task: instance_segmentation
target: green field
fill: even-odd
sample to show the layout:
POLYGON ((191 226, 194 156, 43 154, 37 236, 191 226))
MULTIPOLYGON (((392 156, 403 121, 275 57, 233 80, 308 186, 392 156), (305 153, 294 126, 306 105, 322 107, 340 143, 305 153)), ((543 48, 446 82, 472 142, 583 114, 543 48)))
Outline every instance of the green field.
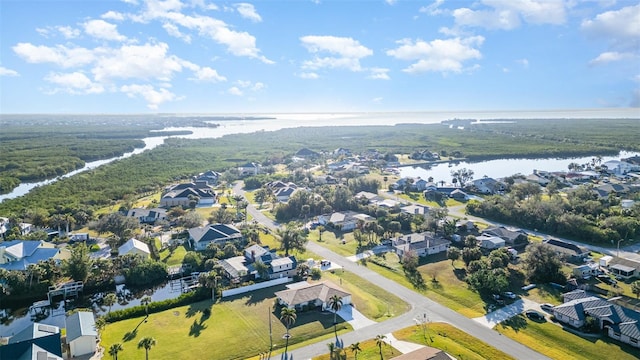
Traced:
MULTIPOLYGON (((169 360, 185 358, 185 354, 197 354, 198 358, 207 359, 244 359, 269 350, 269 327, 271 322, 274 345, 274 349, 283 349, 285 342, 282 338, 286 331, 285 326, 279 321, 279 313, 274 311, 274 292, 284 289, 283 285, 253 292, 249 295, 231 298, 212 305, 211 301, 204 301, 150 315, 147 321, 142 317, 120 321, 106 326, 101 336, 101 346, 108 348, 115 343, 123 343, 124 351, 119 354, 119 359, 144 359, 144 350, 137 349, 137 342, 144 337, 154 337, 158 343, 150 352, 150 358, 157 360, 165 359, 169 360), (212 310, 208 317, 203 311, 208 308, 212 310)), ((333 315, 328 312, 310 311, 298 313, 298 317, 290 332, 293 336, 289 341, 290 345, 322 337, 331 338, 333 334, 333 315)), ((338 333, 352 329, 347 323, 342 322, 338 323, 338 333)))
POLYGON ((598 337, 582 337, 565 330, 557 324, 549 322, 539 323, 528 320, 525 316, 519 315, 497 326, 495 330, 553 359, 562 360, 566 359, 589 360, 603 358, 620 360, 637 359, 640 352, 636 349, 616 342, 604 336, 598 337))

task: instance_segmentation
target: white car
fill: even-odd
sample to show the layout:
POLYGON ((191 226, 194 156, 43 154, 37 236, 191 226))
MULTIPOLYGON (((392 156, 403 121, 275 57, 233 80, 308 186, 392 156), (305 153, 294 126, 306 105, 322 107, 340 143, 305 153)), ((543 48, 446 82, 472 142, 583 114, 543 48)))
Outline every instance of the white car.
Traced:
POLYGON ((545 311, 545 312, 549 312, 549 313, 553 312, 554 306, 554 305, 548 303, 544 303, 540 305, 541 309, 545 311))

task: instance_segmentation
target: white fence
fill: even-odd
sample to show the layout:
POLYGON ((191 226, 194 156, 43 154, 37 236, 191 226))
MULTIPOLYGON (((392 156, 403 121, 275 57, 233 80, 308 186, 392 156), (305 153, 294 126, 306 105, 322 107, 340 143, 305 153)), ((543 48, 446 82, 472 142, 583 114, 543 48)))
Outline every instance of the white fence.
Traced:
POLYGON ((261 289, 272 286, 284 284, 292 281, 294 279, 288 277, 280 278, 264 282, 257 283, 250 285, 242 287, 222 291, 222 298, 248 292, 255 290, 261 289))

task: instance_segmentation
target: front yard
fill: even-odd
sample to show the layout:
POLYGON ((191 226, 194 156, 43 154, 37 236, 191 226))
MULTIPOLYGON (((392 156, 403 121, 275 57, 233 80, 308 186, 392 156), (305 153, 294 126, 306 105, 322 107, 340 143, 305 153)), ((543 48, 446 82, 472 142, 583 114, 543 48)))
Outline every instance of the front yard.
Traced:
POLYGON ((637 359, 638 350, 626 345, 622 345, 605 336, 583 337, 574 334, 551 322, 538 323, 531 321, 522 315, 518 315, 496 326, 496 330, 502 334, 511 338, 553 359, 582 359, 587 360, 604 358, 620 360, 637 359))
MULTIPOLYGON (((272 293, 285 287, 275 287, 253 292, 248 295, 231 298, 212 305, 211 301, 205 301, 149 315, 147 321, 142 317, 120 321, 106 326, 102 333, 101 345, 107 349, 113 344, 122 342, 124 349, 118 356, 122 359, 144 359, 145 351, 136 348, 138 341, 145 337, 154 337, 158 344, 150 350, 150 357, 156 360, 169 360, 185 358, 185 354, 197 354, 197 358, 208 359, 244 359, 269 350, 269 330, 271 322, 274 345, 274 349, 282 350, 285 344, 284 335, 287 329, 279 319, 279 312, 274 309, 275 298, 272 293), (206 308, 212 310, 208 316, 206 308)), ((330 312, 310 311, 299 313, 296 321, 290 330, 292 336, 289 342, 290 346, 313 339, 333 337, 333 316, 330 312)), ((341 322, 338 326, 339 333, 352 329, 347 323, 341 322)))

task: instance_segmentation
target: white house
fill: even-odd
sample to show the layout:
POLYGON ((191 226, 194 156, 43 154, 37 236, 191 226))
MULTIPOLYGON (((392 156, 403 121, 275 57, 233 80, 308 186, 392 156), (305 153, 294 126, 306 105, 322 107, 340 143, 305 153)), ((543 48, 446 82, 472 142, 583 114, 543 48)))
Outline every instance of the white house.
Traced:
POLYGON ((145 258, 149 258, 151 253, 149 248, 147 244, 140 241, 134 238, 132 238, 126 242, 118 248, 118 252, 119 256, 129 255, 127 254, 139 255, 145 258))
POLYGON ((441 237, 437 237, 431 233, 425 232, 423 233, 415 233, 401 236, 392 239, 392 245, 395 252, 401 257, 408 251, 413 251, 419 256, 425 256, 447 251, 451 243, 451 242, 441 237))
POLYGON ((506 244, 505 240, 499 237, 483 234, 476 237, 478 243, 480 247, 484 249, 491 250, 497 249, 505 246, 506 244))
POLYGON ((253 176, 259 174, 261 171, 261 166, 258 164, 254 162, 250 162, 240 166, 239 165, 237 169, 240 177, 253 176))
POLYGON ((69 345, 71 357, 79 356, 93 353, 96 351, 98 334, 95 325, 95 320, 93 312, 79 311, 66 318, 66 330, 67 344, 69 345))

